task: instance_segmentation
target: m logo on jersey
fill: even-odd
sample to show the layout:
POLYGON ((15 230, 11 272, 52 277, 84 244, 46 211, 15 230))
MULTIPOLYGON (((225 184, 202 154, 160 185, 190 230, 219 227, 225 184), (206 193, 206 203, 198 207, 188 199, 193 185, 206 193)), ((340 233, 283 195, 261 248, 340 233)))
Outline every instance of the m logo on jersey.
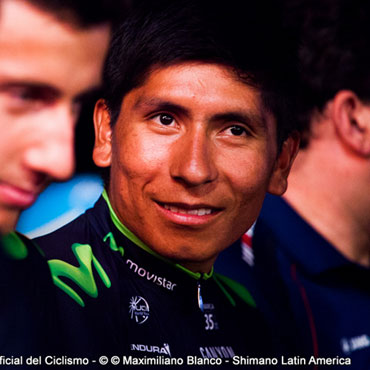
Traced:
POLYGON ((137 324, 143 324, 149 317, 149 306, 147 302, 143 297, 139 296, 134 296, 136 297, 131 297, 129 305, 129 311, 131 318, 135 320, 137 324))
POLYGON ((72 246, 72 250, 80 266, 77 267, 58 259, 49 260, 48 262, 51 272, 54 284, 62 290, 78 303, 80 306, 84 307, 85 303, 76 291, 59 278, 63 277, 70 279, 77 285, 87 294, 91 297, 95 298, 98 296, 98 292, 93 273, 92 266, 94 266, 96 271, 106 287, 109 288, 111 284, 110 280, 105 271, 92 252, 91 245, 75 243, 72 246))

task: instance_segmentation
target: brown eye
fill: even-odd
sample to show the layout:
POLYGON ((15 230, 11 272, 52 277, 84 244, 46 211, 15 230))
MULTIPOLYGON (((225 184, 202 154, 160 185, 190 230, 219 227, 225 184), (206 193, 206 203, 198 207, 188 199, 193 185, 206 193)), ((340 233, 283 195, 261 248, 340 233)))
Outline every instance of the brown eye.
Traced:
POLYGON ((172 116, 166 114, 162 114, 159 116, 161 124, 165 125, 169 125, 173 123, 174 119, 172 116))
POLYGON ((245 134, 245 129, 243 127, 239 126, 232 126, 230 129, 231 133, 236 136, 241 136, 244 132, 245 134))

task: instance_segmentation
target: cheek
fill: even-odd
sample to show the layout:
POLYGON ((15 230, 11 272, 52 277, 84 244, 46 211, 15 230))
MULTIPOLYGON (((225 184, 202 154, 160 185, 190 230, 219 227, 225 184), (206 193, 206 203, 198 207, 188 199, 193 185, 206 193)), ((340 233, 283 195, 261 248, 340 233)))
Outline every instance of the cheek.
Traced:
POLYGON ((1 132, 0 139, 0 156, 2 163, 2 167, 7 167, 8 162, 12 159, 13 155, 17 153, 17 147, 18 149, 17 141, 19 138, 13 135, 12 134, 11 132, 7 132, 0 128, 1 132))
POLYGON ((227 170, 227 176, 229 183, 230 189, 234 202, 234 211, 233 217, 235 224, 240 224, 244 219, 248 227, 250 227, 257 217, 261 208, 268 186, 273 164, 269 162, 266 157, 253 156, 247 160, 234 161, 232 166, 229 166, 227 170))
POLYGON ((246 154, 243 156, 239 155, 239 159, 230 161, 228 166, 226 166, 224 172, 229 181, 234 193, 242 202, 266 192, 273 165, 265 156, 251 155, 246 154))
POLYGON ((11 115, 5 114, 2 112, 0 112, 0 156, 2 163, 2 168, 9 167, 10 163, 14 162, 15 158, 20 158, 25 149, 29 146, 30 139, 34 133, 28 129, 23 123, 16 119, 11 115))
POLYGON ((27 150, 37 145, 41 145, 45 140, 57 143, 65 141, 67 135, 68 142, 72 147, 73 143, 72 129, 66 130, 64 122, 57 122, 54 115, 48 114, 44 112, 22 113, 15 113, 7 112, 7 108, 0 107, 0 156, 3 162, 11 155, 20 157, 27 150))
POLYGON ((119 141, 114 141, 112 149, 112 173, 120 173, 121 181, 128 182, 127 186, 136 186, 140 183, 142 187, 159 173, 163 171, 168 161, 168 150, 166 146, 154 139, 150 135, 134 132, 131 133, 123 132, 119 141))

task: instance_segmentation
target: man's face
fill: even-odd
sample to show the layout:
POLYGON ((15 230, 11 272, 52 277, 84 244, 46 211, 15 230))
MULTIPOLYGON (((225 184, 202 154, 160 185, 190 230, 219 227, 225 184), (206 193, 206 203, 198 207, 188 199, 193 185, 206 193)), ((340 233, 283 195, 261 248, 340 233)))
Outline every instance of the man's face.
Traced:
POLYGON ((226 67, 212 64, 198 63, 184 63, 168 67, 155 69, 143 85, 131 91, 124 97, 119 118, 111 132, 109 117, 103 102, 97 104, 95 114, 96 133, 97 137, 94 155, 95 162, 101 166, 111 166, 110 175, 109 195, 112 205, 120 220, 154 251, 191 269, 205 272, 209 270, 218 253, 242 235, 254 222, 260 210, 266 191, 280 195, 284 190, 286 176, 282 174, 282 166, 289 166, 291 158, 284 148, 283 160, 277 157, 276 130, 274 119, 268 114, 264 114, 259 91, 243 83, 226 67))
POLYGON ((25 1, 2 0, 0 8, 0 233, 6 233, 14 228, 21 210, 31 205, 39 193, 51 179, 64 180, 72 174, 74 166, 73 141, 74 124, 76 120, 80 98, 100 83, 101 68, 109 39, 109 26, 104 26, 81 30, 56 20, 49 14, 29 5, 25 1))

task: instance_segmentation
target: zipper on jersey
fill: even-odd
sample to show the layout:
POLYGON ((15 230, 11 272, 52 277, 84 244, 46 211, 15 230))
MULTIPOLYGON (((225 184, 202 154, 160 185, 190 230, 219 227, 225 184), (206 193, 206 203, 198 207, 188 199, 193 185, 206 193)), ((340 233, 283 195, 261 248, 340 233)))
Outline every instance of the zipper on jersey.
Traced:
POLYGON ((200 280, 201 279, 197 280, 197 291, 198 305, 201 311, 204 312, 203 297, 202 299, 201 285, 200 280))

